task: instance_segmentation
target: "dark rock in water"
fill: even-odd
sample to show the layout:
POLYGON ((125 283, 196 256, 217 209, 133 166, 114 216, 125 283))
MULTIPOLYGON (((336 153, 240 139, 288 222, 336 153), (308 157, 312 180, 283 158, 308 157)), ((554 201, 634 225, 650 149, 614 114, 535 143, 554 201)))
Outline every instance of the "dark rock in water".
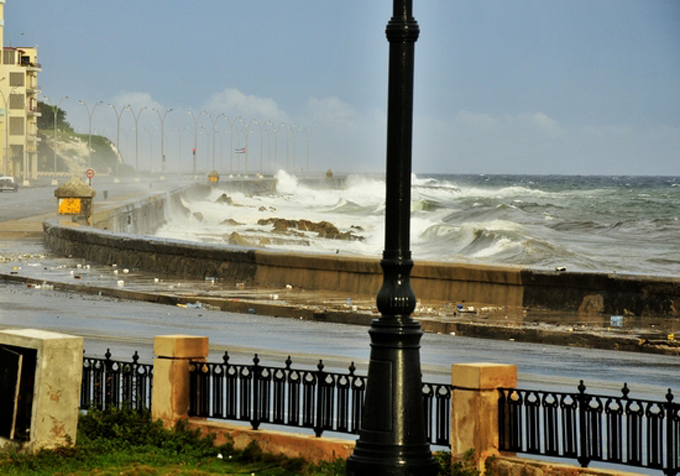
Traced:
POLYGON ((257 210, 262 212, 267 211, 266 207, 262 206, 257 210))
POLYGON ((195 212, 194 211, 193 216, 200 221, 203 221, 204 219, 204 217, 202 213, 200 212, 195 212))
POLYGON ((269 225, 273 225, 273 231, 277 233, 289 233, 291 228, 306 231, 315 232, 319 238, 335 239, 351 241, 363 240, 363 238, 352 234, 351 232, 340 232, 336 226, 329 222, 325 221, 317 222, 313 222, 309 220, 290 220, 279 218, 270 218, 268 219, 262 219, 258 220, 258 225, 264 226, 269 225))
POLYGON ((249 246, 255 246, 256 244, 252 242, 249 238, 243 236, 236 232, 224 236, 225 241, 230 245, 249 246))
POLYGON ((218 224, 222 225, 231 226, 236 226, 243 225, 243 223, 238 222, 235 220, 231 218, 224 220, 218 224))
POLYGON ((232 205, 232 198, 230 197, 225 193, 224 193, 214 201, 216 202, 214 203, 224 203, 228 205, 232 205))

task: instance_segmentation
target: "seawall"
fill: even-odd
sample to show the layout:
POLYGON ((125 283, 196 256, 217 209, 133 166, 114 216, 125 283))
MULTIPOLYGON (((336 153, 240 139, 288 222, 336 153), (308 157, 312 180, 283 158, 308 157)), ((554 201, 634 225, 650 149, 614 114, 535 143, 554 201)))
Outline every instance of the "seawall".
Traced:
MULTIPOLYGON (((196 198, 209 195, 212 186, 228 192, 238 190, 253 193, 272 190, 276 185, 272 179, 226 181, 217 185, 197 184, 106 211, 93 214, 92 227, 74 223, 68 220, 48 219, 43 224, 46 248, 58 253, 85 258, 100 263, 150 270, 179 277, 213 277, 226 282, 243 282, 250 286, 277 287, 289 285, 307 290, 334 291, 351 294, 376 295, 382 283, 382 272, 379 259, 283 252, 221 244, 205 244, 158 238, 151 235, 163 224, 170 213, 184 210, 181 197, 196 198)), ((420 300, 441 303, 471 303, 520 309, 548 310, 587 314, 650 316, 677 316, 680 312, 680 278, 672 278, 617 274, 543 271, 511 266, 491 266, 430 262, 416 262, 411 275, 413 289, 420 300)))

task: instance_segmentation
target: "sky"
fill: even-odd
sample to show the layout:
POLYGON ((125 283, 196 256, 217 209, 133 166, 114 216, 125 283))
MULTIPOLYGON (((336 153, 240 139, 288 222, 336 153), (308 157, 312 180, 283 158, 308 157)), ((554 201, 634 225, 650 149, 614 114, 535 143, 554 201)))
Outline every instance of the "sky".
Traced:
MULTIPOLYGON (((126 162, 134 164, 137 136, 141 168, 160 163, 161 126, 169 169, 189 167, 196 128, 199 166, 227 171, 242 168, 245 156, 234 152, 247 144, 248 170, 270 172, 280 168, 302 172, 384 173, 385 168, 389 45, 384 30, 393 13, 389 0, 229 0, 115 0, 5 0, 4 46, 38 46, 39 84, 46 102, 59 103, 77 132, 104 134, 116 142, 120 114, 120 148, 126 162)), ((680 175, 680 0, 413 0, 413 13, 421 32, 415 47, 413 169, 415 173, 638 175, 680 175)))

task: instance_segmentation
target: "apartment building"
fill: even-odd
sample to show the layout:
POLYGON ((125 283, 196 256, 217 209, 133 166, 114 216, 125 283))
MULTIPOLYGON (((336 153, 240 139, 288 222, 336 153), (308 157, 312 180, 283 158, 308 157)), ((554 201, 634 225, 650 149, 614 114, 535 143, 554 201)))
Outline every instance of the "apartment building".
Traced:
POLYGON ((0 42, 3 46, 0 67, 0 118, 1 156, 0 173, 13 176, 27 185, 31 179, 36 179, 38 172, 38 160, 37 151, 38 139, 37 119, 40 115, 38 105, 38 97, 40 90, 38 84, 38 77, 41 67, 37 60, 37 47, 24 47, 4 46, 4 8, 5 0, 0 0, 0 42))

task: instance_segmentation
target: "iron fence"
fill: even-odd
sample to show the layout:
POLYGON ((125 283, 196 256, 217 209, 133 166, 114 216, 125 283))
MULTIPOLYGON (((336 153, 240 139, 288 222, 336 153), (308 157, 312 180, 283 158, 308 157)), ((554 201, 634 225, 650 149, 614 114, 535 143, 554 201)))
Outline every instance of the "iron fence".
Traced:
POLYGON ((151 408, 153 365, 139 363, 139 354, 135 351, 131 362, 111 360, 111 354, 108 348, 104 359, 84 357, 81 389, 80 408, 85 409, 93 408, 104 410, 111 408, 128 408, 139 410, 151 408))
POLYGON ((629 398, 629 388, 624 384, 621 397, 588 394, 582 380, 576 393, 553 392, 504 388, 499 390, 499 445, 501 450, 537 455, 575 459, 584 467, 595 461, 661 470, 668 476, 676 476, 680 471, 680 402, 674 402, 674 396, 669 388, 664 401, 656 401, 629 398))
MULTIPOLYGON (((312 429, 317 437, 328 431, 350 434, 359 434, 366 384, 366 376, 355 375, 356 368, 352 362, 347 373, 327 372, 322 360, 314 369, 293 369, 290 356, 285 362, 285 366, 262 366, 256 353, 251 364, 240 365, 229 363, 230 356, 225 352, 222 363, 212 363, 195 361, 190 363, 190 416, 249 422, 254 430, 264 423, 312 429)), ((450 416, 452 385, 424 383, 423 392, 428 438, 432 444, 448 446, 450 438, 450 416)))

